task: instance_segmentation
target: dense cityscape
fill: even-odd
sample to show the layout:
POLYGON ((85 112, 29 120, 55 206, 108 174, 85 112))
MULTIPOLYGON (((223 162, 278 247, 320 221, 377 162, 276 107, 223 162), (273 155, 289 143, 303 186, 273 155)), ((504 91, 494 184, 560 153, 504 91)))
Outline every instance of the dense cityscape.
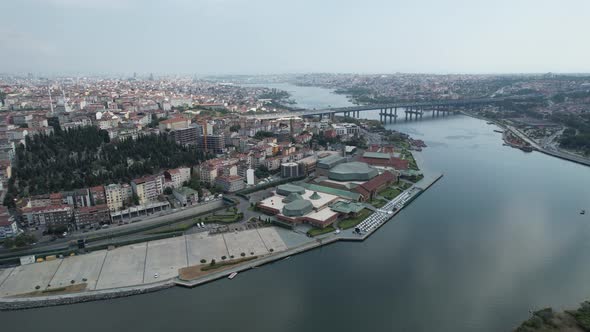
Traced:
POLYGON ((572 0, 565 4, 547 0, 497 1, 295 1, 21 0, 0 3, 0 154, 0 326, 6 330, 115 331, 251 331, 262 332, 339 331, 412 331, 493 332, 590 331, 590 251, 590 176, 590 44, 584 42, 590 1, 572 0))

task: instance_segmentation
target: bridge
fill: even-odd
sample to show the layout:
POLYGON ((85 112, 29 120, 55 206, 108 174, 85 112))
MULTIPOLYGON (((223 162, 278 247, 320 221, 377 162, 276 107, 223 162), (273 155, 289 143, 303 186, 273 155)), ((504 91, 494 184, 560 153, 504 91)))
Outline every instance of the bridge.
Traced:
POLYGON ((510 100, 515 101, 520 101, 539 96, 518 96, 516 97, 488 98, 454 99, 456 100, 440 100, 417 102, 403 102, 383 104, 378 104, 333 108, 305 110, 305 109, 286 112, 249 115, 246 117, 261 120, 269 120, 285 118, 320 116, 328 116, 332 118, 336 114, 342 114, 345 116, 358 117, 360 112, 376 110, 380 110, 380 118, 382 123, 389 119, 391 123, 397 116, 397 109, 399 108, 404 110, 406 118, 418 117, 422 117, 424 111, 433 111, 433 115, 442 113, 444 115, 454 112, 452 107, 469 107, 494 104, 496 103, 510 100))

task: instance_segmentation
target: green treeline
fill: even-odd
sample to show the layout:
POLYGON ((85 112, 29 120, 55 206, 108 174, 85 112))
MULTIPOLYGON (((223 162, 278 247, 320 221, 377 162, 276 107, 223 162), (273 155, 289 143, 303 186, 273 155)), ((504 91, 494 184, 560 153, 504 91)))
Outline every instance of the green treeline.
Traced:
POLYGON ((581 151, 586 154, 590 154, 590 114, 586 113, 580 114, 578 115, 562 113, 557 113, 552 115, 552 120, 556 122, 565 124, 568 128, 563 133, 560 139, 560 146, 564 148, 581 151))
POLYGON ((204 153, 197 152, 195 147, 185 147, 178 144, 165 134, 140 136, 137 140, 125 139, 121 141, 111 142, 107 132, 94 127, 84 127, 65 131, 57 130, 51 135, 37 135, 26 138, 26 146, 21 145, 16 148, 16 166, 13 174, 15 180, 9 191, 12 197, 33 195, 75 189, 120 182, 128 182, 134 178, 159 172, 163 169, 195 164, 205 159, 204 153))

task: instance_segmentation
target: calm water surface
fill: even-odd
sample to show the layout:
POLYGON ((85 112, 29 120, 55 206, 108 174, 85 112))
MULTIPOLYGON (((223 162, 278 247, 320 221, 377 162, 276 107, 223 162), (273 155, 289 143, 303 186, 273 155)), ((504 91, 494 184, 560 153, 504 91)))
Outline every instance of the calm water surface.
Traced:
POLYGON ((16 312, 0 312, 0 322, 6 331, 33 331, 50 327, 65 331, 250 331, 508 331, 527 318, 529 310, 546 306, 569 308, 590 297, 590 215, 579 215, 580 208, 590 209, 590 168, 535 153, 528 153, 502 146, 501 136, 484 122, 461 115, 432 120, 427 118, 419 122, 399 123, 392 127, 426 141, 429 146, 422 154, 429 168, 442 171, 445 177, 364 243, 338 243, 254 270, 242 273, 232 281, 225 279, 193 289, 176 288, 152 294, 113 300, 16 312))

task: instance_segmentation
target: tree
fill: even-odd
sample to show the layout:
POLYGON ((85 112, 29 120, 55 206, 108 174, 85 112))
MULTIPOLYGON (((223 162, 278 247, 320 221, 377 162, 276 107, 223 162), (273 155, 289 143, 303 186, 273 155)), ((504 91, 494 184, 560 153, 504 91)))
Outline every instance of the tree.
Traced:
POLYGON ((260 165, 255 171, 255 176, 258 178, 265 178, 269 176, 270 174, 269 170, 268 169, 265 165, 260 165))
POLYGON ((10 238, 8 238, 4 240, 3 245, 5 248, 9 249, 14 247, 15 246, 15 242, 14 239, 10 238))
POLYGON ((164 190, 164 194, 167 195, 172 195, 173 191, 171 187, 166 187, 164 190))
POLYGON ((238 124, 236 125, 234 125, 230 126, 229 130, 231 131, 229 132, 238 132, 241 128, 242 127, 238 124))
MULTIPOLYGON (((17 235, 14 239, 11 247, 23 247, 35 242, 36 242, 36 240, 35 236, 28 234, 24 233, 20 233, 22 234, 17 235)), ((5 247, 6 245, 8 249, 9 248, 6 243, 6 240, 5 242, 5 247)))
POLYGON ((259 140, 264 138, 273 137, 274 135, 274 133, 273 132, 265 131, 259 131, 255 134, 254 138, 259 139, 259 140))
POLYGON ((139 203, 139 196, 135 193, 133 193, 132 196, 132 200, 134 205, 139 205, 140 201, 139 203))
POLYGON ((166 134, 152 135, 144 135, 136 139, 123 139, 111 141, 108 132, 92 126, 65 130, 54 130, 54 133, 30 135, 25 138, 26 144, 20 144, 16 147, 13 168, 13 185, 8 188, 4 205, 11 206, 11 201, 20 196, 43 194, 50 192, 78 189, 108 183, 129 182, 131 179, 158 172, 164 169, 195 165, 209 157, 193 146, 183 146, 178 144, 166 134))
POLYGON ((215 259, 212 259, 210 263, 210 266, 214 266, 216 263, 215 259))

